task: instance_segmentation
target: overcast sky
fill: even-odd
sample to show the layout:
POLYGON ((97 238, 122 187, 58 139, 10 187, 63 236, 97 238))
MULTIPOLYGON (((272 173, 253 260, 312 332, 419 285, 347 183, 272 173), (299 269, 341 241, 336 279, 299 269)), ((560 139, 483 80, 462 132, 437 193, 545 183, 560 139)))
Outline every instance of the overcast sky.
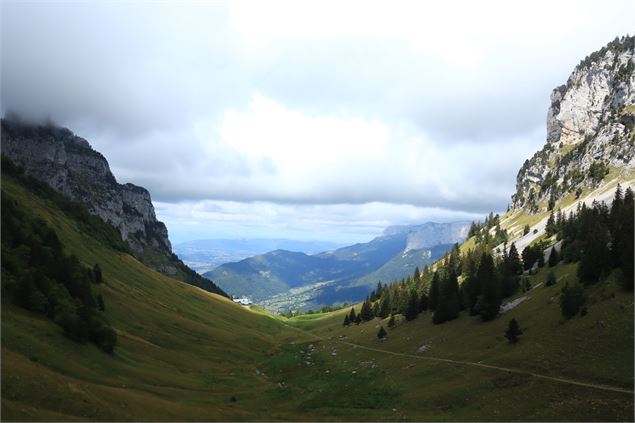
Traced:
POLYGON ((49 117, 83 137, 107 157, 118 182, 132 182, 150 190, 159 218, 167 224, 172 242, 206 238, 282 237, 350 242, 368 240, 390 225, 479 218, 490 210, 504 211, 515 188, 515 176, 521 164, 545 143, 545 121, 551 89, 565 82, 577 62, 618 35, 634 32, 635 1, 499 1, 407 2, 341 1, 133 2, 35 2, 6 0, 2 2, 2 108, 37 117, 49 117))

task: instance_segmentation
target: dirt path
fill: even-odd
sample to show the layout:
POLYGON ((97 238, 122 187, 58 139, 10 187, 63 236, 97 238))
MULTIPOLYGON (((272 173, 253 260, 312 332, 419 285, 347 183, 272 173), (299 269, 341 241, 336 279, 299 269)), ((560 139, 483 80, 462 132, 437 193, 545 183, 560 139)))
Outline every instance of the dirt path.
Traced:
POLYGON ((512 373, 528 375, 534 377, 557 382, 574 385, 593 388, 607 391, 623 393, 634 395, 634 391, 622 388, 605 385, 595 384, 568 379, 548 376, 517 369, 508 368, 480 363, 440 358, 436 357, 429 357, 405 353, 401 353, 368 347, 344 341, 337 341, 354 347, 376 352, 422 360, 434 361, 462 365, 478 367, 492 369, 512 373))
POLYGON ((322 341, 331 342, 335 342, 370 351, 403 357, 412 358, 419 360, 423 360, 448 363, 450 364, 477 367, 512 373, 521 374, 552 381, 560 383, 585 387, 607 391, 634 395, 635 391, 623 388, 611 386, 578 381, 570 379, 550 376, 539 374, 524 370, 508 368, 486 364, 479 362, 473 362, 418 355, 413 354, 396 352, 369 347, 341 340, 329 340, 323 337, 289 325, 289 327, 306 335, 311 335, 322 341))

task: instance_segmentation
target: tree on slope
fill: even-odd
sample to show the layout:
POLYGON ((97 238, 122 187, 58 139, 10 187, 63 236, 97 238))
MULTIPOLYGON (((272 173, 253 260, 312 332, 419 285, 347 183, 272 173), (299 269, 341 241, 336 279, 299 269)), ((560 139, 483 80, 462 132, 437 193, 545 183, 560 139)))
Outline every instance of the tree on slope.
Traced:
POLYGON ((508 327, 505 333, 505 337, 507 338, 510 343, 514 343, 518 342, 519 338, 519 336, 523 333, 518 323, 515 318, 512 318, 509 323, 508 327))

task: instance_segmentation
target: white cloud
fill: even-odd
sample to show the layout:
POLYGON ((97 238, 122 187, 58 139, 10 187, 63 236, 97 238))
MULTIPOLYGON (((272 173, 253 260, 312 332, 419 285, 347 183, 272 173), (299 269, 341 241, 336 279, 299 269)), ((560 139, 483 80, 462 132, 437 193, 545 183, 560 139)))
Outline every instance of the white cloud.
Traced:
POLYGON ((333 233, 329 228, 354 227, 361 233, 374 234, 383 223, 427 218, 421 210, 441 210, 448 216, 503 210, 514 188, 516 173, 522 162, 544 143, 545 120, 550 90, 563 83, 579 60, 617 36, 633 30, 634 1, 540 1, 524 3, 501 1, 424 2, 420 1, 239 1, 223 2, 3 2, 1 18, 1 74, 2 108, 53 118, 83 136, 107 157, 118 180, 146 186, 165 214, 172 238, 180 238, 197 225, 210 233, 246 232, 242 228, 265 232, 283 222, 294 222, 292 233, 312 232, 319 221, 319 233, 333 233), (224 205, 221 213, 196 212, 212 203, 224 205))

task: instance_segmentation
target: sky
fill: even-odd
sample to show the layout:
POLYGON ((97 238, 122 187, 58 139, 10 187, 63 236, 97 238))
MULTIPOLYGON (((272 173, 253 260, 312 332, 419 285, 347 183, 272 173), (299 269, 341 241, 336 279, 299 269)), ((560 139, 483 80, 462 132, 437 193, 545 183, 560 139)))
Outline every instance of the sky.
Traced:
POLYGON ((50 119, 84 137, 107 158, 117 181, 134 183, 149 189, 159 218, 166 223, 173 244, 193 239, 274 237, 347 243, 370 240, 389 225, 480 219, 489 211, 504 212, 514 192, 517 169, 545 143, 545 123, 551 89, 566 82, 576 63, 617 36, 634 32, 635 1, 464 1, 442 2, 402 1, 185 1, 173 2, 125 1, 71 2, 3 0, 1 8, 1 72, 2 112, 12 111, 34 119, 50 119))

